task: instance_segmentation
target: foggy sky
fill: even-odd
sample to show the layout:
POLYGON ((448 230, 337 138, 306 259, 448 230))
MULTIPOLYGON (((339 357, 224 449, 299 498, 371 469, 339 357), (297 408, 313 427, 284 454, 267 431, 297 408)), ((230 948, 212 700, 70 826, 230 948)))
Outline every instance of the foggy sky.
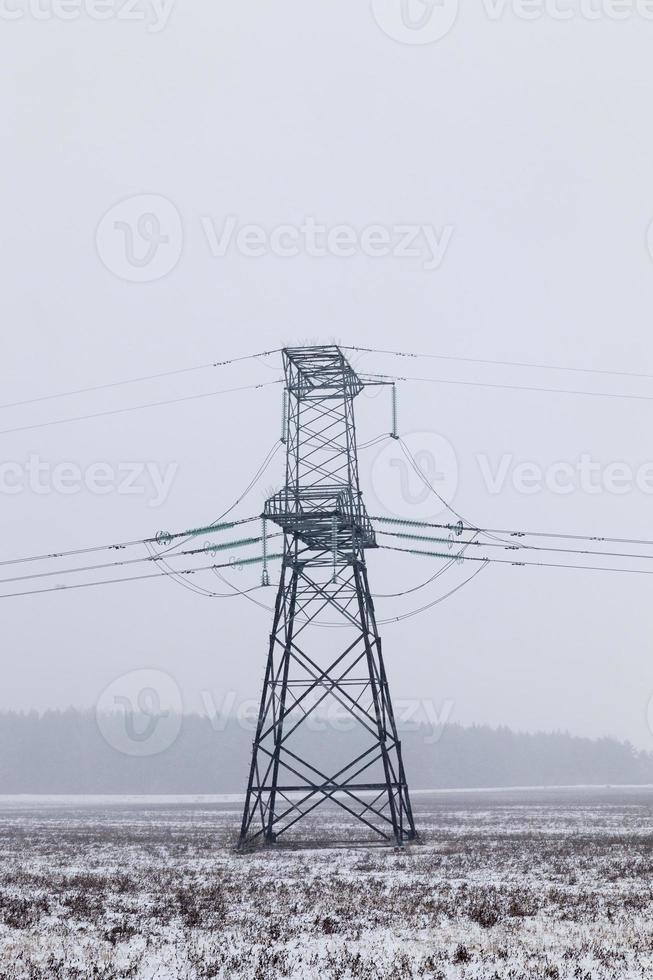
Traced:
MULTIPOLYGON (((426 45, 402 43, 385 34, 364 2, 207 4, 177 1, 163 30, 152 32, 142 20, 0 20, 3 138, 2 235, 3 403, 190 366, 312 339, 373 347, 653 374, 650 316, 653 274, 646 233, 653 218, 653 131, 650 125, 653 24, 636 16, 624 21, 490 19, 484 9, 466 3, 448 36, 426 45), (417 257, 211 254, 206 223, 220 232, 230 214, 242 225, 299 227, 309 217, 329 227, 424 225, 452 234, 439 268, 426 269, 417 257), (99 223, 113 205, 139 195, 162 195, 180 215, 184 249, 170 272, 154 282, 127 282, 106 267, 95 243, 99 223)), ((383 628, 392 694, 451 706, 451 720, 624 737, 653 749, 646 711, 653 692, 652 577, 496 566, 423 615, 383 628)), ((651 380, 366 355, 354 362, 367 371, 525 386, 613 392, 613 398, 449 385, 404 384, 399 391, 399 429, 426 444, 434 433, 453 447, 459 470, 453 505, 471 521, 488 526, 652 538, 653 495, 635 486, 626 492, 518 493, 510 474, 497 494, 482 476, 510 456, 509 475, 519 463, 625 463, 636 469, 653 460, 650 432, 653 402, 622 395, 653 396, 651 380)), ((6 558, 133 538, 211 521, 238 497, 279 433, 281 409, 278 385, 97 419, 0 435, 2 462, 94 463, 175 466, 172 488, 164 503, 153 508, 151 493, 0 493, 2 554, 6 558)), ((95 704, 107 686, 124 672, 153 667, 173 676, 188 709, 258 696, 270 624, 269 614, 240 598, 206 600, 166 580, 2 601, 2 709, 95 704)), ((269 380, 279 376, 279 357, 3 410, 0 430, 269 380)), ((361 480, 370 513, 383 512, 396 497, 402 467, 375 462, 379 446, 361 452, 361 480)), ((418 585, 434 570, 427 562, 370 553, 370 579, 379 593, 418 585)), ((389 403, 385 393, 358 399, 361 443, 389 430, 389 403)), ((440 596, 465 576, 459 572, 410 598, 378 600, 381 619, 401 614, 440 596)), ((280 455, 236 514, 258 514, 267 490, 283 479, 280 455)), ((257 584, 257 567, 233 574, 241 587, 257 584)))

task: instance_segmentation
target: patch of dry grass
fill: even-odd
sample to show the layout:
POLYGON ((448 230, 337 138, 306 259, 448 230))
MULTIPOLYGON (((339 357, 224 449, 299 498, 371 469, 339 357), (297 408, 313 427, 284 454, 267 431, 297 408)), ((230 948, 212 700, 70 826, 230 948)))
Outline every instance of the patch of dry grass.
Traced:
POLYGON ((235 854, 236 808, 182 805, 79 807, 0 807, 0 980, 100 980, 172 978, 322 978, 332 980, 429 977, 494 980, 648 978, 653 971, 653 839, 650 804, 503 804, 492 798, 483 806, 421 800, 418 818, 422 842, 400 852, 389 847, 311 847, 315 837, 344 837, 337 812, 324 810, 302 828, 299 848, 269 848, 246 855, 235 854))

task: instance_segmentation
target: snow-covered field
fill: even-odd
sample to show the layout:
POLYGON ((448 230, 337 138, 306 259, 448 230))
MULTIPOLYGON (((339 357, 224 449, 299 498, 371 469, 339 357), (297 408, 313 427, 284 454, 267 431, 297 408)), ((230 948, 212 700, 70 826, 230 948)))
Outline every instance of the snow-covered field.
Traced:
POLYGON ((298 848, 279 847, 241 856, 234 852, 239 805, 232 800, 40 800, 0 799, 0 980, 147 978, 350 978, 479 978, 497 980, 528 978, 646 978, 653 975, 653 790, 562 791, 418 794, 414 801, 422 842, 399 852, 387 847, 337 844, 338 838, 360 836, 354 827, 340 825, 337 811, 320 809, 301 832, 298 848))

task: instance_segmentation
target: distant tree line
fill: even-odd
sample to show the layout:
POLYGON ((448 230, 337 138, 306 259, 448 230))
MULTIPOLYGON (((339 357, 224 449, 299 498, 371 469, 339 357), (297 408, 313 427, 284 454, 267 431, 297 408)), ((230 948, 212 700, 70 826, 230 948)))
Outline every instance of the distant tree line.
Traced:
MULTIPOLYGON (((166 720, 167 729, 147 731, 147 720, 132 719, 133 731, 126 730, 123 716, 97 718, 94 712, 71 709, 41 713, 0 712, 0 793, 111 794, 196 794, 241 793, 246 780, 253 734, 234 719, 214 719, 193 715, 166 720)), ((401 735, 409 784, 416 789, 529 786, 653 784, 653 753, 636 750, 632 745, 609 738, 594 740, 561 733, 518 734, 505 727, 445 725, 435 742, 431 730, 417 726, 401 735)), ((355 732, 305 732, 301 749, 324 761, 324 771, 335 771, 340 761, 350 759, 362 742, 355 732)))

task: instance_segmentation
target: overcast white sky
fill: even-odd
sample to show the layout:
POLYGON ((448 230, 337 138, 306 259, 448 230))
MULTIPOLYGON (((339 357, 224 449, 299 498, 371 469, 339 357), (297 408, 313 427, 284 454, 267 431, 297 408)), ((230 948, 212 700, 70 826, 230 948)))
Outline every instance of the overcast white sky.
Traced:
MULTIPOLYGON (((4 4, 0 24, 2 122, 3 403, 209 362, 309 339, 473 357, 653 374, 650 324, 653 266, 646 235, 653 216, 652 24, 634 9, 626 19, 555 16, 550 10, 534 21, 466 2, 447 35, 430 43, 419 33, 456 10, 415 5, 402 29, 400 0, 369 4, 292 2, 229 4, 179 0, 171 9, 139 8, 149 19, 129 19, 119 2, 102 21, 85 7, 76 19, 38 18, 25 0, 4 4), (395 244, 399 226, 420 226, 419 255, 374 255, 363 231, 379 224, 395 244), (344 254, 317 254, 306 238, 306 220, 331 228, 343 224, 344 254), (242 225, 291 226, 276 244, 236 237, 242 225), (130 263, 124 248, 138 215, 152 213, 160 225, 141 224, 130 263), (152 265, 146 238, 168 236, 152 265), (223 255, 216 254, 228 215, 234 231, 223 255)), ((452 720, 622 736, 653 750, 646 709, 653 692, 653 577, 497 566, 430 612, 383 630, 393 695, 453 703, 452 720)), ((613 398, 450 385, 404 384, 399 393, 400 428, 418 452, 447 442, 456 458, 459 477, 447 486, 459 511, 478 524, 653 538, 653 495, 635 484, 625 493, 598 491, 519 493, 514 467, 590 460, 639 467, 653 461, 653 400, 652 380, 368 355, 358 363, 367 370, 500 384, 613 392, 613 398), (496 494, 482 476, 502 462, 508 475, 496 494)), ((281 395, 275 386, 126 414, 0 435, 0 460, 23 469, 30 456, 49 466, 148 463, 176 475, 164 502, 152 507, 156 494, 97 493, 35 492, 26 474, 21 493, 0 493, 2 553, 6 558, 130 538, 210 521, 238 496, 279 433, 281 395)), ((244 600, 206 600, 165 580, 1 601, 4 666, 0 708, 91 705, 119 674, 145 666, 173 675, 189 710, 201 708, 201 691, 255 698, 263 671, 270 617, 244 600)), ((1 410, 1 430, 273 379, 279 374, 274 359, 1 410)), ((370 512, 392 509, 405 473, 376 447, 361 453, 361 476, 370 512)), ((372 553, 369 576, 378 592, 414 585, 430 573, 423 564, 372 553)), ((361 401, 360 440, 389 429, 388 399, 383 395, 361 401)), ((378 603, 381 618, 399 614, 448 590, 444 579, 416 597, 378 603)), ((255 514, 282 470, 277 461, 237 513, 255 514)), ((257 583, 256 568, 234 574, 241 586, 257 583)))

